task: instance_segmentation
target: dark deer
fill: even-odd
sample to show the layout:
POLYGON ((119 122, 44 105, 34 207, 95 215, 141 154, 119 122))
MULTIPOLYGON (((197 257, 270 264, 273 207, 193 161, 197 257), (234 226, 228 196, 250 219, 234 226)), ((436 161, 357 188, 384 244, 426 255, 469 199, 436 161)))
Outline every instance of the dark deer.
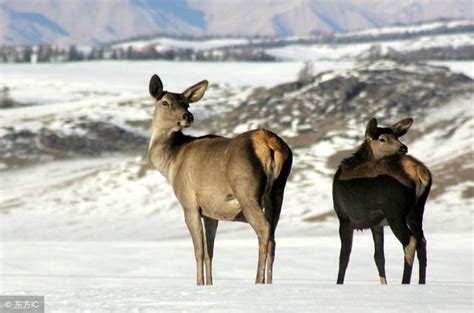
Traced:
POLYGON ((275 251, 275 232, 280 214, 286 182, 291 169, 292 153, 287 144, 275 134, 265 129, 252 130, 231 138, 210 135, 199 137, 194 137, 183 134, 182 129, 190 126, 194 119, 188 109, 190 104, 202 99, 209 83, 204 80, 190 87, 181 93, 163 91, 163 85, 158 75, 153 75, 149 84, 149 91, 155 102, 151 137, 148 149, 150 163, 163 174, 172 186, 175 194, 183 209, 186 224, 192 237, 196 261, 197 285, 212 285, 212 264, 214 241, 219 220, 248 222, 257 234, 259 245, 258 263, 256 283, 265 283, 265 268, 267 276, 267 283, 272 283, 272 273, 275 251), (205 262, 206 278, 204 282, 204 266, 205 262))
POLYGON ((387 128, 378 128, 376 119, 372 118, 368 123, 365 134, 365 140, 357 151, 350 157, 342 161, 334 177, 333 186, 333 197, 334 207, 340 223, 339 230, 341 245, 337 283, 343 284, 346 269, 348 265, 352 246, 353 230, 371 228, 375 247, 374 259, 378 270, 381 283, 386 285, 385 264, 383 241, 383 228, 387 223, 403 246, 404 252, 404 267, 402 283, 406 285, 410 283, 415 250, 419 261, 419 283, 424 285, 426 274, 426 242, 422 227, 424 208, 430 189, 432 181, 430 172, 424 164, 407 154, 408 148, 398 138, 404 135, 412 125, 414 119, 408 118, 404 119, 387 128))

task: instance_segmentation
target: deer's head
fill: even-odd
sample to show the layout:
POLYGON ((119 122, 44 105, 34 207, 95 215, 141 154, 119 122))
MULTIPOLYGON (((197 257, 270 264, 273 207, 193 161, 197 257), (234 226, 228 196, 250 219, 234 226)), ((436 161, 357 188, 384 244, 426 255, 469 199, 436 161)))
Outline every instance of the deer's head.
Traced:
POLYGON ((151 78, 149 85, 149 89, 150 95, 155 99, 155 110, 153 116, 154 125, 159 128, 169 130, 173 132, 179 131, 190 126, 194 120, 192 113, 188 111, 190 103, 196 102, 202 98, 208 86, 208 81, 204 80, 188 88, 183 93, 178 93, 168 92, 163 90, 163 85, 159 76, 155 74, 151 78))
POLYGON ((381 158, 397 154, 402 155, 408 152, 407 146, 400 141, 399 138, 407 133, 413 122, 413 118, 406 118, 396 123, 389 127, 378 127, 376 118, 371 118, 368 123, 365 134, 365 139, 371 150, 375 159, 381 159, 381 158))

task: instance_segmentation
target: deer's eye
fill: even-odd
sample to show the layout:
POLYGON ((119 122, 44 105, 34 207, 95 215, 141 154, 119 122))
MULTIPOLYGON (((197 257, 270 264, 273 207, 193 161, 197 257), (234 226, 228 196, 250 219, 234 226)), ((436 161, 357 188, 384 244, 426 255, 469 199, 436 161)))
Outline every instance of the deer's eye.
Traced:
POLYGON ((386 141, 384 138, 380 138, 379 140, 381 143, 385 143, 386 141))
POLYGON ((162 101, 162 105, 166 107, 169 107, 169 103, 166 101, 162 101))

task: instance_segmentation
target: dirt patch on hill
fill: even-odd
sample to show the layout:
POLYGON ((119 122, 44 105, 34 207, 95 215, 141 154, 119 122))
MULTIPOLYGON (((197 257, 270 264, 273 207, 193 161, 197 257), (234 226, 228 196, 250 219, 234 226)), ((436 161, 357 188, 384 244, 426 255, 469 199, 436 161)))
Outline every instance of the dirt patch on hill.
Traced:
MULTIPOLYGON (((471 152, 468 152, 439 166, 431 169, 433 177, 433 186, 429 197, 435 198, 441 195, 449 188, 458 185, 463 182, 471 182, 474 176, 473 160, 471 152)), ((466 186, 461 195, 465 198, 474 198, 474 187, 470 186, 466 186)))

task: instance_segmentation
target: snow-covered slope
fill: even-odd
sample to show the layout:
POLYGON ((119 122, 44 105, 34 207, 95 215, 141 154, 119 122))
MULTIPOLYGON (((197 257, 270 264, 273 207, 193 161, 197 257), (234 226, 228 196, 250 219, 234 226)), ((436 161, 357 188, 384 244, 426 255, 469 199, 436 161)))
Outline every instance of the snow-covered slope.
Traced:
MULTIPOLYGON (((84 64, 4 66, 2 84, 9 87, 9 97, 20 103, 18 107, 0 110, 2 125, 0 136, 1 144, 3 211, 11 213, 4 224, 5 238, 12 239, 16 237, 53 239, 57 233, 54 225, 67 228, 67 219, 93 219, 98 216, 114 216, 118 220, 109 226, 96 227, 90 232, 67 232, 64 236, 71 239, 89 237, 110 239, 116 236, 123 238, 133 235, 143 239, 151 234, 154 223, 166 216, 177 220, 182 215, 169 187, 156 171, 144 171, 143 163, 152 108, 146 94, 147 78, 154 72, 160 73, 168 90, 180 90, 204 77, 211 81, 211 87, 204 100, 191 108, 197 118, 193 132, 202 133, 211 130, 218 134, 230 135, 257 127, 267 127, 284 136, 295 149, 296 158, 291 182, 288 186, 287 208, 282 214, 283 219, 299 222, 314 219, 331 211, 330 179, 338 160, 359 144, 366 120, 375 114, 383 125, 410 114, 415 118, 415 125, 405 140, 415 155, 426 162, 436 174, 432 200, 433 210, 432 223, 427 222, 427 227, 434 229, 447 229, 442 222, 452 215, 443 208, 455 206, 460 208, 455 218, 461 221, 472 213, 472 187, 469 157, 472 147, 472 80, 466 76, 452 73, 446 68, 423 65, 406 65, 389 62, 355 66, 339 64, 339 69, 320 73, 310 82, 277 86, 269 89, 252 89, 265 81, 267 87, 286 81, 292 81, 301 67, 300 63, 255 64, 142 62, 132 63, 97 62, 84 64), (111 230, 121 223, 127 224, 127 218, 136 218, 148 226, 137 233, 123 225, 123 233, 111 230), (38 229, 25 229, 24 219, 40 219, 43 226, 38 229), (49 94, 56 89, 61 91, 52 97, 38 97, 34 95, 49 94), (318 196, 318 206, 312 206, 313 190, 318 196), (74 81, 67 80, 69 71, 75 73, 74 81), (127 79, 117 74, 128 69, 127 79), (93 78, 87 74, 102 68, 93 78), (72 212, 82 212, 78 217, 72 212), (49 177, 41 181, 37 177, 49 177), (25 90, 23 86, 34 86, 25 90), (53 161, 45 164, 37 162, 53 161)), ((86 227, 87 223, 80 222, 76 227, 86 227)), ((464 224, 461 228, 467 230, 471 225, 464 224)))
MULTIPOLYGON (((193 39, 180 39, 161 36, 138 40, 128 40, 112 45, 112 49, 121 49, 126 50, 130 47, 137 51, 147 51, 152 47, 157 51, 161 51, 191 49, 195 52, 210 50, 217 52, 221 50, 252 49, 259 49, 279 60, 310 61, 352 61, 372 57, 385 57, 390 53, 408 54, 421 53, 434 49, 442 50, 445 59, 459 59, 451 50, 466 49, 465 55, 462 59, 472 58, 474 37, 474 22, 469 20, 458 20, 456 21, 443 21, 411 25, 381 28, 372 28, 359 31, 326 37, 310 36, 299 36, 267 38, 235 37, 231 38, 193 39)), ((432 54, 419 54, 418 59, 429 60, 432 54)))
POLYGON ((474 24, 474 22, 470 20, 458 20, 456 21, 441 21, 422 23, 411 25, 403 25, 374 28, 356 31, 338 35, 337 38, 343 38, 354 39, 359 37, 362 38, 368 38, 369 35, 373 39, 389 35, 401 37, 405 35, 415 36, 416 35, 429 33, 442 32, 448 33, 457 29, 460 31, 463 29, 471 29, 474 24))
POLYGON ((330 44, 326 43, 318 44, 289 44, 282 47, 271 48, 265 49, 265 52, 276 57, 281 60, 316 61, 331 61, 352 60, 366 57, 376 49, 379 56, 386 56, 389 51, 393 50, 402 53, 407 53, 436 48, 443 49, 454 49, 468 46, 472 47, 474 40, 474 33, 470 32, 468 33, 446 34, 420 35, 414 38, 398 39, 387 40, 382 38, 371 40, 357 40, 353 43, 342 43, 330 44))

